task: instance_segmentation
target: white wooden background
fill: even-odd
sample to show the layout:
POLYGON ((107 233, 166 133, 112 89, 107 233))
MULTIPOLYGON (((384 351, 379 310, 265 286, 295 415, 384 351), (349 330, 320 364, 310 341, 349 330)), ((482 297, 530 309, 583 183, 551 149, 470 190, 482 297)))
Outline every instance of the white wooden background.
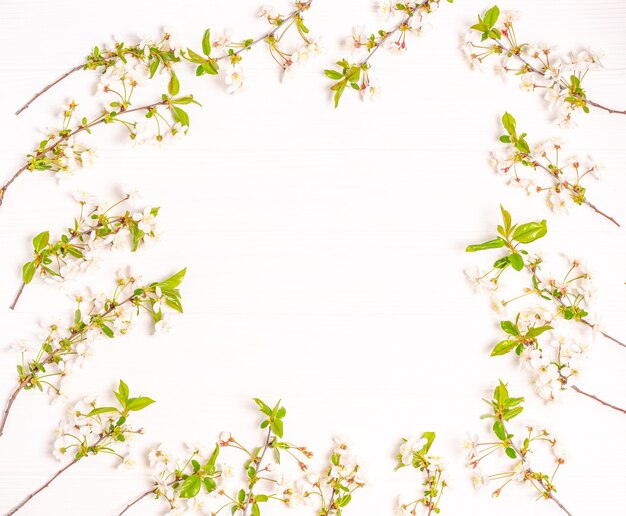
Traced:
MULTIPOLYGON (((489 75, 469 71, 459 50, 460 37, 486 2, 467 1, 441 7, 429 36, 413 43, 406 57, 377 54, 373 70, 384 90, 379 103, 366 106, 347 95, 339 110, 333 110, 322 70, 343 54, 342 39, 360 22, 369 30, 384 26, 366 2, 317 0, 307 18, 312 33, 324 36, 328 53, 289 84, 281 84, 276 67, 260 46, 245 58, 250 89, 241 96, 227 96, 220 80, 183 76, 183 91, 194 92, 205 108, 191 109, 192 127, 188 138, 166 149, 132 148, 116 130, 97 130, 100 160, 73 185, 58 186, 52 177, 22 177, 9 192, 0 213, 0 323, 3 347, 0 364, 0 393, 9 393, 14 381, 16 355, 7 348, 19 338, 35 335, 40 320, 72 310, 65 294, 35 281, 14 313, 7 310, 33 235, 46 228, 56 233, 73 217, 72 189, 80 185, 111 195, 124 183, 138 184, 152 203, 160 205, 166 236, 159 246, 143 253, 109 255, 102 270, 83 279, 106 289, 117 266, 132 262, 147 277, 160 277, 186 265, 190 269, 183 289, 185 312, 168 336, 153 337, 142 327, 126 338, 98 344, 96 355, 71 385, 74 394, 109 391, 120 377, 158 403, 137 417, 148 432, 140 446, 197 439, 213 442, 220 430, 232 430, 249 443, 259 438, 257 413, 249 398, 282 399, 288 410, 286 436, 317 451, 320 466, 335 434, 345 434, 362 457, 370 482, 345 513, 351 515, 390 515, 396 495, 417 492, 416 478, 410 472, 391 473, 398 439, 434 429, 439 435, 433 451, 447 456, 454 482, 443 503, 444 515, 559 514, 558 508, 521 488, 507 489, 499 500, 472 490, 459 445, 467 430, 485 433, 482 398, 499 377, 509 380, 512 392, 526 395, 529 418, 549 423, 570 449, 571 459, 558 476, 559 496, 575 515, 621 515, 626 504, 626 423, 623 417, 570 393, 558 407, 548 409, 531 394, 526 377, 511 361, 489 359, 487 351, 498 335, 495 316, 464 282, 463 267, 479 261, 463 252, 465 244, 489 236, 502 201, 518 219, 549 218, 550 232, 541 249, 585 256, 596 272, 599 293, 598 306, 611 333, 626 337, 625 234, 583 208, 568 216, 553 216, 541 203, 505 186, 485 163, 499 133, 498 117, 508 109, 535 138, 562 134, 550 123, 541 100, 489 75)), ((245 37, 265 29, 254 16, 258 3, 227 0, 165 2, 1 0, 0 9, 0 96, 2 177, 8 177, 39 138, 35 130, 53 124, 60 104, 71 94, 88 107, 95 75, 77 74, 17 118, 11 113, 39 87, 80 61, 91 47, 108 39, 156 31, 164 24, 178 28, 188 44, 197 47, 204 28, 231 28, 234 37, 245 37)), ((518 30, 530 40, 554 42, 564 50, 590 46, 606 50, 606 69, 588 77, 588 91, 605 104, 626 108, 626 3, 622 0, 508 1, 499 4, 524 12, 518 30)), ((0 445, 0 511, 10 508, 58 469, 51 455, 52 430, 64 409, 48 405, 45 397, 27 393, 18 400, 0 445)), ((112 515, 150 485, 143 470, 122 474, 108 457, 96 457, 71 470, 21 512, 26 515, 112 515)), ((589 153, 607 166, 604 178, 588 191, 597 203, 626 223, 626 118, 595 112, 583 118, 581 127, 564 135, 574 153, 589 153)), ((626 353, 607 341, 594 342, 590 365, 580 385, 617 403, 625 403, 626 353)), ((159 514, 163 505, 146 500, 133 514, 159 514)))

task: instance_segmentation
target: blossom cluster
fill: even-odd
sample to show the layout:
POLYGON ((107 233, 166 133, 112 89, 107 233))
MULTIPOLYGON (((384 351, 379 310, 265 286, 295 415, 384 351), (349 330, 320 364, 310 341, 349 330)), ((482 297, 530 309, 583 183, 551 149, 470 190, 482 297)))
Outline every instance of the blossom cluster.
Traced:
POLYGON ((508 422, 519 415, 523 410, 524 397, 510 397, 506 384, 501 382, 494 390, 493 399, 484 401, 491 407, 491 412, 483 417, 493 420, 492 432, 496 438, 495 443, 492 436, 481 442, 476 435, 463 443, 466 453, 466 463, 472 472, 472 480, 476 488, 486 487, 493 482, 499 483, 492 495, 497 498, 506 486, 512 483, 520 483, 532 486, 544 499, 551 499, 568 514, 570 514, 555 497, 556 488, 553 483, 556 472, 567 459, 567 454, 561 442, 544 428, 529 424, 521 426, 519 438, 509 431, 508 422), (505 460, 494 474, 483 472, 484 463, 500 457, 505 460), (551 459, 554 464, 554 472, 550 475, 545 474, 534 468, 537 462, 550 462, 551 459), (552 457, 546 458, 539 445, 547 446, 552 457))
POLYGON ((601 167, 588 156, 563 156, 563 144, 557 139, 531 146, 526 142, 526 133, 518 134, 515 118, 509 113, 505 113, 502 118, 502 124, 507 133, 499 138, 503 145, 503 150, 492 154, 492 163, 497 173, 509 178, 512 185, 522 189, 529 195, 544 194, 548 205, 554 212, 567 212, 571 205, 586 205, 619 226, 615 220, 601 211, 587 200, 587 189, 582 185, 582 181, 590 177, 599 179, 601 167), (540 174, 545 180, 539 179, 540 174))
POLYGON ((162 444, 150 450, 148 460, 155 483, 154 487, 126 507, 124 513, 148 494, 165 501, 172 516, 179 516, 189 514, 214 514, 223 509, 237 516, 260 515, 266 504, 274 502, 288 507, 311 506, 318 502, 317 514, 321 516, 338 515, 350 502, 354 491, 364 486, 365 482, 360 474, 360 466, 344 440, 338 439, 331 455, 331 462, 321 475, 310 471, 309 461, 314 455, 307 447, 293 444, 283 439, 286 410, 279 402, 272 407, 258 399, 254 399, 263 415, 260 427, 267 432, 263 444, 253 448, 248 448, 230 432, 222 432, 215 444, 208 447, 198 442, 185 443, 185 454, 176 454, 162 444), (244 486, 238 485, 238 469, 222 457, 229 450, 245 456, 241 469, 245 474, 246 481, 244 486), (283 457, 297 465, 296 472, 289 468, 283 457))
POLYGON ((412 467, 425 475, 423 482, 423 491, 419 497, 409 502, 400 503, 396 511, 397 516, 417 516, 419 507, 423 507, 427 514, 438 514, 442 511, 439 506, 443 492, 448 483, 446 476, 445 467, 441 457, 428 454, 436 436, 435 432, 425 432, 420 438, 404 439, 397 456, 398 462, 396 470, 406 467, 412 467))
POLYGON ((114 394, 119 406, 101 406, 96 397, 91 395, 84 398, 69 408, 65 417, 56 429, 53 455, 60 461, 71 460, 64 466, 42 486, 28 496, 7 514, 12 516, 68 469, 83 459, 100 454, 108 454, 118 456, 122 461, 122 466, 132 460, 129 451, 137 435, 144 433, 142 428, 136 429, 127 422, 131 412, 141 411, 155 402, 151 398, 143 396, 131 397, 127 384, 121 379, 117 390, 114 394), (123 453, 128 455, 124 458, 123 453))
POLYGON ((575 338, 564 333, 560 334, 551 326, 556 324, 554 314, 548 310, 536 309, 519 313, 514 321, 501 321, 501 328, 507 334, 507 338, 496 345, 490 355, 494 356, 503 355, 513 351, 518 356, 520 363, 531 375, 531 382, 539 396, 547 402, 552 402, 556 399, 560 392, 575 385, 581 374, 588 352, 588 344, 581 342, 577 342, 575 338), (540 344, 540 338, 543 334, 544 344, 540 344))
POLYGON ((249 38, 242 40, 233 40, 228 32, 213 37, 208 28, 203 35, 201 53, 188 48, 183 57, 196 65, 196 75, 218 75, 220 70, 220 61, 225 61, 227 66, 224 78, 228 93, 239 93, 246 89, 246 75, 242 67, 243 53, 259 43, 264 42, 272 59, 277 63, 283 72, 283 81, 292 78, 302 66, 325 52, 321 41, 311 38, 304 21, 304 12, 308 10, 313 0, 297 0, 293 11, 288 14, 280 14, 273 6, 262 6, 257 12, 257 16, 269 24, 270 30, 257 38, 249 38), (296 43, 289 44, 286 35, 293 32, 297 34, 296 43))
POLYGON ((339 69, 333 69, 325 70, 326 76, 336 82, 330 88, 334 93, 334 103, 336 108, 344 92, 348 87, 359 92, 362 99, 366 101, 375 101, 380 95, 380 87, 371 81, 370 74, 371 65, 370 60, 374 54, 381 48, 385 48, 396 54, 404 54, 407 49, 407 35, 419 37, 428 32, 431 26, 427 21, 430 15, 438 9, 441 0, 424 0, 420 2, 413 1, 398 3, 386 1, 379 2, 377 12, 385 20, 400 18, 391 29, 382 29, 370 34, 365 33, 361 27, 355 27, 351 36, 346 39, 345 48, 352 55, 350 60, 344 58, 337 62, 339 69))
MULTIPOLYGON (((89 269, 97 266, 101 258, 101 251, 106 248, 115 250, 128 249, 134 252, 142 245, 152 245, 162 236, 157 225, 158 207, 148 207, 140 211, 133 212, 126 210, 116 213, 115 209, 128 201, 135 200, 136 193, 133 191, 114 203, 101 203, 92 194, 81 192, 75 195, 80 207, 80 213, 75 219, 72 226, 56 240, 50 241, 50 231, 40 232, 33 240, 33 259, 24 264, 22 270, 23 285, 29 284, 37 273, 46 283, 60 284, 89 269)), ((21 291, 11 308, 15 307, 21 291)))
POLYGON ((486 60, 493 56, 494 60, 493 72, 504 79, 511 75, 519 77, 521 89, 531 92, 536 91, 542 92, 556 118, 556 122, 562 127, 567 128, 575 124, 572 118, 573 113, 580 109, 587 113, 590 105, 608 110, 588 99, 585 91, 582 87, 582 82, 588 72, 600 68, 602 55, 589 49, 564 55, 558 55, 554 46, 546 44, 532 44, 520 42, 517 37, 514 25, 519 19, 519 14, 515 11, 508 11, 501 14, 498 7, 494 6, 478 18, 478 23, 472 26, 464 41, 463 50, 466 58, 472 69, 481 69, 486 60))
POLYGON ((18 394, 23 390, 45 390, 53 399, 66 398, 65 384, 76 366, 81 366, 93 353, 93 344, 104 336, 111 338, 129 333, 135 317, 142 311, 150 314, 156 331, 168 331, 170 325, 166 309, 182 312, 181 296, 178 287, 184 278, 186 268, 161 282, 143 283, 140 276, 123 272, 119 274, 113 295, 102 294, 90 295, 77 294, 72 297, 76 304, 71 323, 55 322, 44 324, 39 346, 23 339, 14 346, 22 357, 17 367, 17 384, 0 421, 0 436, 6 423, 10 409, 18 394))
POLYGON ((140 411, 155 402, 151 399, 143 396, 135 397, 129 397, 129 388, 121 379, 118 389, 114 393, 121 407, 100 406, 97 397, 92 395, 85 397, 74 405, 68 408, 67 415, 55 431, 57 437, 54 443, 54 450, 53 454, 59 461, 67 458, 78 459, 101 452, 116 455, 122 460, 121 466, 127 466, 133 463, 131 446, 137 435, 143 433, 143 429, 136 429, 126 422, 129 412, 140 411))

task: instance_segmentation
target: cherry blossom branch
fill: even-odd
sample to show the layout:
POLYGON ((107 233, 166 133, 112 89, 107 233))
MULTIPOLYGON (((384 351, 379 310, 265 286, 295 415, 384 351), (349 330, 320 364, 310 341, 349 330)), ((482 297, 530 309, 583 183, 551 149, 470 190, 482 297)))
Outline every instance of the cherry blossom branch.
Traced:
POLYGON ((271 30, 252 40, 253 41, 248 42, 241 48, 231 54, 226 54, 216 57, 215 60, 218 61, 231 58, 231 57, 240 55, 240 54, 261 42, 265 41, 269 38, 273 37, 283 26, 305 11, 309 9, 314 0, 310 0, 302 2, 297 2, 296 4, 297 8, 288 16, 281 20, 281 23, 277 25, 271 30))
POLYGON ((626 414, 626 410, 606 402, 594 395, 586 392, 580 389, 575 385, 571 388, 578 393, 590 398, 599 403, 624 414, 626 414))
MULTIPOLYGON (((75 458, 69 463, 65 466, 56 472, 48 481, 35 491, 29 495, 21 502, 10 511, 7 514, 7 516, 11 516, 17 512, 22 508, 33 498, 42 491, 48 487, 49 487, 52 482, 63 473, 78 462, 79 462, 80 458, 75 458)), ((97 445, 101 441, 98 441, 97 445)))
MULTIPOLYGON (((36 151, 35 158, 39 158, 43 157, 48 153, 52 151, 72 137, 82 132, 87 131, 94 127, 103 123, 108 123, 112 120, 104 114, 88 124, 82 124, 74 130, 60 137, 52 144, 42 149, 36 151)), ((121 109, 115 116, 116 119, 119 115, 142 111, 149 111, 159 106, 165 105, 170 103, 171 99, 166 99, 151 104, 129 109, 121 109)), ((24 172, 30 169, 31 163, 26 163, 19 169, 12 176, 0 189, 0 205, 1 207, 7 190, 16 179, 24 172)))
MULTIPOLYGON (((539 70, 522 57, 519 52, 514 52, 509 48, 504 45, 498 40, 492 38, 493 42, 509 55, 523 64, 525 68, 529 71, 537 74, 543 77, 544 74, 539 70)), ((611 114, 621 114, 626 115, 626 110, 617 110, 604 106, 589 99, 585 99, 585 103, 606 111, 611 114)), ((567 89, 565 86, 561 85, 560 84, 561 90, 567 89)))
MULTIPOLYGON (((34 378, 34 373, 31 372, 20 381, 10 397, 0 420, 0 437, 2 436, 11 408, 16 398, 19 394, 34 378)), ((105 317, 114 311, 116 308, 134 300, 135 296, 133 295, 119 303, 112 303, 111 307, 102 313, 100 317, 105 317)), ((46 357, 40 364, 44 365, 50 364, 54 359, 55 355, 54 352, 46 357)), ((87 327, 82 329, 73 331, 68 338, 69 341, 84 332, 87 327)))
POLYGON ((28 108, 36 99, 45 93, 54 86, 69 76, 76 72, 85 68, 85 64, 80 64, 71 69, 62 75, 54 81, 50 83, 37 93, 25 104, 14 113, 17 116, 22 112, 28 108))

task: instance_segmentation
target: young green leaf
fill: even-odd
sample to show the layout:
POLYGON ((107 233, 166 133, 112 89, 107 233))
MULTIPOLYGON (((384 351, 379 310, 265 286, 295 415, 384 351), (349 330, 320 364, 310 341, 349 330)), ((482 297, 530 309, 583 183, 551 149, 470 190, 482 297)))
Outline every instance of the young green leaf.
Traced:
POLYGON ((501 248, 507 245, 507 241, 500 237, 496 237, 498 238, 479 244, 475 244, 467 246, 466 252, 473 252, 491 249, 501 248))

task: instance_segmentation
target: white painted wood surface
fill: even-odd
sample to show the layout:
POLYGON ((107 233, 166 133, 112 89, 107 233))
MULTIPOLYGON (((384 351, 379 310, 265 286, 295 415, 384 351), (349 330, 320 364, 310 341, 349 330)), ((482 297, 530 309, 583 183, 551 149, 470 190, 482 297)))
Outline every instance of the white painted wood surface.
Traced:
MULTIPOLYGON (((487 154, 497 145, 499 115, 509 109, 536 138, 563 135, 573 152, 590 155, 607 166, 601 182, 590 187, 589 197, 626 222, 626 118, 595 112, 583 118, 580 127, 565 134, 550 123, 543 101, 489 75, 469 71, 459 50, 460 37, 486 3, 461 1, 442 7, 427 38, 413 42, 406 57, 378 54, 373 69, 384 91, 378 104, 364 105, 347 95, 339 110, 333 110, 322 69, 344 54, 341 41, 357 23, 371 30, 382 26, 366 2, 317 0, 307 18, 311 32, 324 37, 329 52, 289 84, 280 84, 278 70, 260 47, 245 57, 250 86, 243 96, 227 96, 220 80, 183 76, 183 91, 193 92, 205 107, 191 110, 193 128, 185 140, 164 149, 131 147, 117 130, 99 129, 95 137, 101 158, 72 185, 57 186, 52 178, 33 175, 17 181, 0 212, 0 325, 2 329, 0 385, 3 400, 13 385, 16 356, 8 348, 16 339, 36 335, 40 319, 64 315, 72 307, 64 294, 38 282, 29 287, 15 313, 7 310, 33 235, 44 229, 59 231, 73 217, 72 189, 78 185, 111 194, 124 182, 140 185, 148 201, 159 205, 166 234, 160 245, 143 253, 109 255, 101 270, 82 279, 106 289, 116 268, 130 262, 147 277, 159 277, 187 264, 190 270, 183 289, 185 312, 168 336, 153 337, 141 327, 129 337, 98 345, 96 355, 71 384, 74 394, 108 391, 120 377, 158 403, 138 416, 147 432, 140 446, 197 439, 213 442, 220 430, 231 430, 249 442, 260 438, 252 397, 282 398, 288 409, 286 436, 319 452, 315 464, 321 464, 337 432, 348 437, 364 461, 370 485, 356 496, 346 515, 390 515, 396 497, 416 493, 416 477, 407 471, 393 474, 393 457, 399 438, 434 429, 439 435, 434 450, 447 458, 455 480, 443 503, 444 515, 558 515, 558 509, 521 488, 506 490, 498 501, 471 488, 460 445, 466 431, 484 432, 482 398, 499 377, 509 380, 512 392, 526 395, 528 418, 548 423, 565 441, 572 457, 556 478, 560 497, 575 515, 623 515, 626 448, 625 418, 569 393, 558 407, 547 408, 531 393, 525 374, 509 361, 489 359, 487 350, 498 334, 495 316, 464 282, 463 268, 476 261, 463 253, 464 245, 490 234, 502 202, 520 219, 548 217, 551 230, 541 249, 584 256, 595 270, 599 290, 598 307, 610 332, 626 337, 625 234, 583 208, 567 216, 553 216, 539 199, 530 199, 504 185, 487 166, 487 154)), ((2 177, 8 177, 39 138, 35 130, 53 125, 60 104, 70 95, 89 105, 96 77, 89 73, 76 75, 17 118, 12 113, 34 91, 79 61, 95 43, 157 30, 164 24, 176 27, 190 46, 197 46, 204 27, 231 29, 234 38, 257 34, 265 28, 254 16, 257 2, 166 2, 1 0, 0 9, 0 96, 2 177)), ((604 103, 626 108, 626 3, 622 0, 544 2, 502 2, 524 12, 519 28, 528 40, 551 41, 564 50, 589 46, 606 50, 606 69, 589 76, 588 90, 604 103)), ((0 446, 0 511, 10 508, 60 467, 51 454, 52 432, 64 409, 48 405, 45 397, 27 393, 17 403, 0 446)), ((150 485, 144 471, 120 473, 108 457, 86 459, 21 511, 25 515, 112 515, 150 485)), ((582 386, 619 404, 626 402, 626 353, 604 339, 596 341, 582 386)), ((162 504, 147 500, 133 514, 161 514, 162 504)))

